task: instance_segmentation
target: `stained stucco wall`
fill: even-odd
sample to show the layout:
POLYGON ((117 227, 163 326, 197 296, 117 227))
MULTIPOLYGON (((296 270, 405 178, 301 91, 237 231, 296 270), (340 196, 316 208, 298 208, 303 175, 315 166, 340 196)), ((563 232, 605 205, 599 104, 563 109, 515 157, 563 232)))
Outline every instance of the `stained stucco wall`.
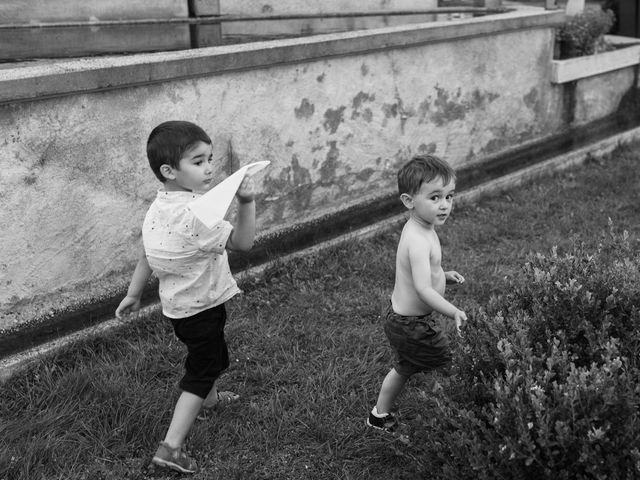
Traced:
POLYGON ((438 7, 438 0, 327 0, 312 3, 301 0, 219 0, 220 12, 224 14, 280 14, 303 13, 325 13, 363 11, 376 11, 430 9, 438 7))
MULTIPOLYGON (((0 24, 20 24, 34 22, 58 22, 78 20, 109 20, 163 18, 175 18, 189 16, 189 0, 111 0, 107 2, 100 0, 57 0, 53 2, 49 0, 3 0, 0 4, 0 24)), ((307 13, 320 14, 340 12, 354 12, 428 9, 437 8, 437 0, 325 0, 321 2, 311 2, 299 0, 196 0, 192 3, 196 14, 207 15, 219 13, 225 15, 249 15, 307 13)))
POLYGON ((627 92, 640 88, 640 81, 635 72, 635 68, 624 68, 603 74, 582 79, 576 82, 574 96, 574 116, 572 124, 577 126, 588 123, 595 118, 603 118, 622 107, 633 108, 633 103, 625 104, 624 97, 627 92))
POLYGON ((548 72, 552 51, 552 28, 540 28, 379 50, 355 55, 330 56, 305 62, 276 64, 264 68, 244 69, 144 85, 10 102, 0 105, 0 194, 4 208, 0 210, 0 328, 10 328, 20 322, 75 303, 104 298, 128 283, 138 252, 142 219, 160 184, 148 169, 145 154, 146 136, 155 125, 169 119, 186 119, 202 125, 212 136, 216 151, 225 158, 219 167, 220 177, 247 162, 266 159, 273 163, 258 179, 258 232, 262 236, 394 192, 396 168, 417 152, 433 152, 446 158, 456 167, 468 166, 527 141, 543 138, 563 128, 559 88, 549 83, 548 72))
MULTIPOLYGON (((20 24, 34 22, 59 22, 75 20, 108 20, 131 19, 183 17, 189 16, 187 0, 111 0, 107 1, 99 0, 1 0, 0 5, 0 24, 20 24)), ((211 2, 217 0, 202 0, 206 2, 211 2)))

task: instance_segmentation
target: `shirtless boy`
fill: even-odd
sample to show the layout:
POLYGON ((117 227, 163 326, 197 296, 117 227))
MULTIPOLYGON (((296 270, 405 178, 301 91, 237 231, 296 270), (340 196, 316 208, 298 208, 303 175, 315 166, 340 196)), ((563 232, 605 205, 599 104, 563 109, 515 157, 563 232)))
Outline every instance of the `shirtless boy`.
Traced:
POLYGON ((444 224, 451 212, 455 190, 456 174, 446 162, 432 155, 415 156, 398 171, 398 183, 400 199, 409 212, 409 218, 403 229, 397 250, 394 289, 386 312, 384 330, 397 358, 395 366, 389 371, 382 384, 377 401, 367 420, 367 425, 380 430, 395 433, 399 423, 392 411, 395 402, 410 377, 416 373, 430 371, 447 366, 451 361, 448 340, 433 312, 444 315, 454 321, 458 335, 463 322, 467 319, 466 314, 444 298, 446 283, 464 283, 464 277, 455 271, 443 271, 440 243, 435 228, 444 224))

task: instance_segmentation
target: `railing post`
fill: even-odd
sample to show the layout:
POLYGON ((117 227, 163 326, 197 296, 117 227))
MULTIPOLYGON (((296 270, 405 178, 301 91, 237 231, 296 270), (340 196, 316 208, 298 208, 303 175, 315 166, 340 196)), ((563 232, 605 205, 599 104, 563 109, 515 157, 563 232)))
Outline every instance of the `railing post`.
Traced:
POLYGON ((566 7, 566 16, 570 17, 581 14, 584 10, 585 6, 585 0, 568 0, 566 7))
POLYGON ((559 9, 559 7, 557 3, 557 0, 545 0, 545 9, 548 10, 555 10, 559 9))
MULTIPOLYGON (((220 45, 222 42, 221 26, 219 22, 213 23, 196 23, 190 25, 191 48, 206 47, 220 45)), ((189 14, 190 18, 196 18, 214 16, 220 16, 220 5, 219 0, 188 0, 189 14)))
POLYGON ((220 4, 219 0, 188 0, 189 10, 190 17, 212 16, 216 15, 220 15, 220 4))

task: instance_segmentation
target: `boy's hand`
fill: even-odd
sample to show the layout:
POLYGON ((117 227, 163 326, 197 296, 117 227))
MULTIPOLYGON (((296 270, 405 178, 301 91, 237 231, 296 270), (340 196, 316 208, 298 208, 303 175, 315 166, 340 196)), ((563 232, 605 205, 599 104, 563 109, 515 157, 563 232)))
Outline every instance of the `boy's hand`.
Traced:
POLYGON ((132 296, 126 296, 120 303, 116 310, 115 314, 117 318, 121 319, 122 317, 131 313, 139 311, 141 306, 140 298, 132 296))
POLYGON ((236 193, 236 197, 240 203, 248 203, 252 202, 255 198, 255 185, 253 180, 250 175, 245 175, 245 176, 236 193))
POLYGON ((461 331, 461 327, 463 323, 467 321, 467 318, 466 313, 460 310, 456 310, 455 314, 454 315, 454 320, 456 325, 456 329, 459 336, 462 336, 461 331))
POLYGON ((445 278, 447 283, 457 283, 459 284, 464 282, 465 280, 463 276, 456 271, 447 271, 449 272, 445 272, 445 278))

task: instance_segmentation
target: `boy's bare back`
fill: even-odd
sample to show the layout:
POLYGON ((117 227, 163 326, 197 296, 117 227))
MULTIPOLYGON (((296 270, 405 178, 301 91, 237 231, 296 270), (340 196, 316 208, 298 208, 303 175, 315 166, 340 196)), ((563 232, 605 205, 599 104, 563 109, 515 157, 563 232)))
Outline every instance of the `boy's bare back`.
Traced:
POLYGON ((422 301, 419 296, 418 289, 433 288, 439 295, 444 296, 445 288, 445 274, 441 265, 441 249, 438 237, 434 229, 429 229, 410 218, 404 226, 397 249, 395 283, 391 301, 395 312, 404 316, 419 316, 431 313, 434 309, 422 301))

